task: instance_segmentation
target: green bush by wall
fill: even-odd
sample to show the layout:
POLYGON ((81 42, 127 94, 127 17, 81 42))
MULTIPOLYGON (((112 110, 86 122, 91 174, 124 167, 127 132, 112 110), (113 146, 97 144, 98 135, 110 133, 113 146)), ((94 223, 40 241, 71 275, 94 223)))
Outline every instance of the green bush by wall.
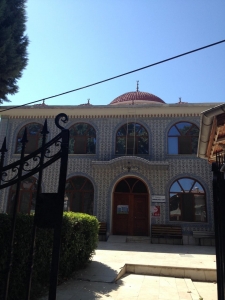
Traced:
MULTIPOLYGON (((98 240, 98 221, 96 217, 85 214, 69 212, 63 214, 63 220, 59 272, 59 282, 63 281, 71 275, 77 269, 84 266, 91 258, 97 246, 98 240)), ((11 273, 9 291, 9 299, 16 300, 21 300, 25 299, 25 291, 28 266, 28 261, 31 238, 31 234, 34 216, 18 214, 17 219, 14 246, 13 265, 11 273)), ((47 229, 38 229, 36 239, 36 251, 32 282, 31 299, 34 299, 36 295, 43 291, 43 287, 47 286, 49 281, 49 275, 51 260, 53 237, 53 230, 47 229)), ((9 247, 9 243, 11 224, 11 217, 6 214, 0 214, 0 296, 3 290, 9 247)))

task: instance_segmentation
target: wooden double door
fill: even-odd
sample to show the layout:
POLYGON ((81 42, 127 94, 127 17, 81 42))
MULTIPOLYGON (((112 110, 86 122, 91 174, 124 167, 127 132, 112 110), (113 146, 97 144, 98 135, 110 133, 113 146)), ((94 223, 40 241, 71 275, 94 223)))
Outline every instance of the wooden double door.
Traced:
POLYGON ((113 212, 113 234, 118 235, 143 236, 149 236, 149 229, 148 222, 149 218, 148 199, 148 194, 124 193, 114 193, 113 212))

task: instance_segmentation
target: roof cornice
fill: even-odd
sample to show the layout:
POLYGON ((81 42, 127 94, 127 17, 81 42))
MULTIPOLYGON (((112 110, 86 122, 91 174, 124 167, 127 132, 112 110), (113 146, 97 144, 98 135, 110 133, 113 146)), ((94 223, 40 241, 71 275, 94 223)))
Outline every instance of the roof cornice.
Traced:
MULTIPOLYGON (((0 112, 0 116, 6 116, 12 118, 55 118, 56 115, 60 113, 65 113, 71 118, 102 118, 145 117, 178 117, 199 116, 201 112, 213 107, 217 103, 208 103, 188 104, 172 104, 150 105, 138 105, 102 106, 56 106, 34 107, 31 106, 11 109, 6 111, 0 112)), ((11 107, 6 107, 2 106, 1 109, 6 109, 11 107)))

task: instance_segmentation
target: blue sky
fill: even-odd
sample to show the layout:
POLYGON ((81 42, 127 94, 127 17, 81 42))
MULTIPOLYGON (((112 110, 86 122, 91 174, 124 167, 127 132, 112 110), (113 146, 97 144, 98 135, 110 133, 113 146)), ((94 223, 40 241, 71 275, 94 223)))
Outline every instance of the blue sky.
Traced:
MULTIPOLYGON (((41 0, 37 1, 27 0, 27 32, 30 42, 28 49, 29 57, 29 62, 27 67, 18 83, 19 91, 16 95, 8 97, 11 101, 10 105, 19 105, 71 90, 148 65, 191 50, 225 39, 225 0, 200 0, 196 1, 166 0, 70 0, 63 1, 57 0, 41 0)), ((225 102, 225 42, 211 48, 156 66, 102 84, 46 101, 47 105, 78 105, 87 102, 88 97, 93 105, 106 105, 119 95, 136 89, 136 81, 139 80, 139 90, 154 94, 162 99, 167 103, 176 103, 181 96, 183 101, 191 103, 208 102, 225 102)))

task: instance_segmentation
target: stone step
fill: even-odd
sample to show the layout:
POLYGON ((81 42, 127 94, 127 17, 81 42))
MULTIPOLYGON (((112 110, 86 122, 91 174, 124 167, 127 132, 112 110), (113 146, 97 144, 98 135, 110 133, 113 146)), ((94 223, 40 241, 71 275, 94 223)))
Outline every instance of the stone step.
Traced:
POLYGON ((118 274, 115 279, 115 281, 122 277, 123 275, 127 273, 143 275, 166 276, 170 277, 183 278, 189 278, 196 281, 209 282, 216 282, 217 278, 216 270, 214 269, 205 268, 183 267, 168 266, 152 265, 130 264, 125 264, 118 274))
POLYGON ((150 243, 150 237, 148 236, 130 236, 126 237, 126 243, 150 243))

